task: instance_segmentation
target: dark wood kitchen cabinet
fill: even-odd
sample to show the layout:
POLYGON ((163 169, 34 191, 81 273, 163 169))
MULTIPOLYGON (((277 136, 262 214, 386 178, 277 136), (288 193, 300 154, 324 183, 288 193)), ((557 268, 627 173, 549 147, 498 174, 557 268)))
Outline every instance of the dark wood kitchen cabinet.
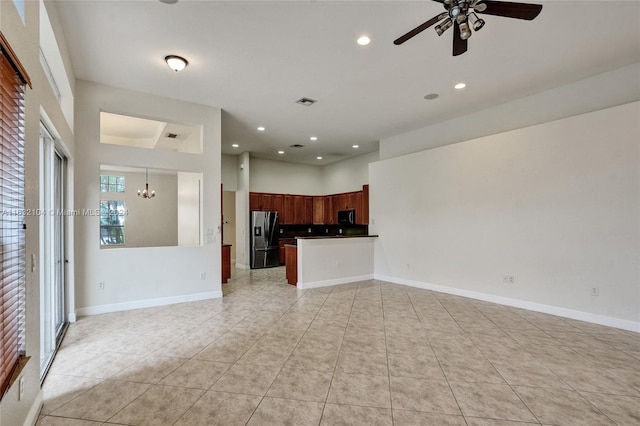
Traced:
POLYGON ((333 211, 333 196, 324 196, 323 208, 324 224, 335 224, 337 220, 337 216, 334 216, 333 211))
POLYGON ((305 196, 304 199, 303 220, 302 224, 313 224, 314 209, 313 202, 313 197, 311 196, 305 196))
POLYGON ((274 194, 272 198, 272 209, 277 212, 278 212, 279 222, 281 222, 286 219, 284 211, 284 196, 281 194, 274 194))
POLYGON ((362 190, 345 193, 322 196, 312 196, 288 194, 277 194, 250 192, 250 211, 263 210, 274 211, 278 212, 279 223, 283 225, 319 225, 323 224, 330 225, 336 225, 338 211, 345 210, 356 210, 355 218, 356 224, 369 224, 369 185, 364 185, 362 190))
POLYGON ((262 195, 261 193, 257 193, 251 192, 249 196, 249 205, 250 211, 262 210, 262 195))
POLYGON ((228 282, 231 277, 231 244, 222 244, 221 255, 222 258, 221 263, 221 281, 223 284, 228 282))
POLYGON ((324 202, 325 196, 313 196, 313 224, 320 225, 325 224, 324 215, 324 202))

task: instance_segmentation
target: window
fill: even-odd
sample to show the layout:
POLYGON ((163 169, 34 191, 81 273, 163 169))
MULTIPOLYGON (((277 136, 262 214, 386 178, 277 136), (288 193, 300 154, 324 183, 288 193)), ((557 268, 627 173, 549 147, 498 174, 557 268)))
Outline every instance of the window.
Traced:
POLYGON ((24 364, 25 346, 25 241, 24 219, 25 212, 24 189, 24 135, 25 113, 24 97, 26 84, 30 85, 29 78, 2 33, 0 32, 0 119, 2 130, 0 134, 0 207, 2 211, 0 218, 0 323, 0 396, 2 396, 24 364))
POLYGON ((125 193, 125 178, 122 176, 118 176, 100 175, 100 188, 101 192, 112 192, 125 193))
POLYGON ((127 213, 124 201, 109 200, 100 202, 100 237, 101 245, 125 245, 125 230, 124 226, 127 213))

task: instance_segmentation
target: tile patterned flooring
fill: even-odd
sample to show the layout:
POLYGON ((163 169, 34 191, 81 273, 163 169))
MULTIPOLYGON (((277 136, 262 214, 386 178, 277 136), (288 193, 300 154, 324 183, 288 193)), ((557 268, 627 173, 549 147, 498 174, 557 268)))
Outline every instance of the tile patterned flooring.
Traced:
POLYGON ((38 426, 140 425, 473 425, 640 425, 640 334, 420 289, 373 281, 303 291, 284 283, 284 268, 254 271, 235 271, 231 282, 223 286, 225 298, 87 317, 71 325, 44 385, 44 402, 38 426))

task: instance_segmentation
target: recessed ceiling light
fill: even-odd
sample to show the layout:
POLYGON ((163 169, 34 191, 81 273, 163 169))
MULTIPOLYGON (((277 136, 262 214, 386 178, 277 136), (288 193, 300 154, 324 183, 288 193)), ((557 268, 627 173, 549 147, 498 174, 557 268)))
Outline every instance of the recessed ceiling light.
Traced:
POLYGON ((364 46, 368 45, 371 41, 369 37, 367 36, 362 36, 357 39, 357 43, 362 46, 364 46))
POLYGON ((454 88, 459 90, 465 88, 466 86, 466 84, 461 82, 462 83, 457 83, 454 87, 454 88))
POLYGON ((285 153, 285 152, 281 150, 277 152, 277 153, 281 155, 285 153))
POLYGON ((266 130, 265 127, 261 126, 257 127, 257 130, 260 131, 264 131, 266 130))
POLYGON ((321 160, 324 158, 322 156, 318 156, 317 159, 317 160, 321 160))
POLYGON ((232 144, 233 149, 234 148, 238 148, 239 146, 239 144, 232 144))
POLYGON ((316 141, 319 139, 315 136, 311 136, 310 139, 312 141, 316 141))
POLYGON ((436 93, 431 93, 424 96, 425 101, 426 100, 433 100, 439 97, 440 96, 436 93))
POLYGON ((353 145, 352 148, 357 149, 359 148, 359 145, 353 145))
POLYGON ((184 58, 176 55, 169 55, 164 58, 166 62, 170 68, 177 72, 182 70, 188 65, 188 61, 184 58))

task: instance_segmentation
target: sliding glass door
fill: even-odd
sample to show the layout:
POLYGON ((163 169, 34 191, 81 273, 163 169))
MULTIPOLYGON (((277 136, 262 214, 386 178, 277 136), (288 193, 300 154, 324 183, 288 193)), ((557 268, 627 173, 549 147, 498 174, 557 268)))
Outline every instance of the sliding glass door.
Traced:
POLYGON ((56 148, 55 141, 43 125, 41 129, 42 155, 42 172, 41 199, 42 203, 41 228, 42 232, 41 249, 41 351, 40 364, 41 378, 45 375, 61 340, 67 325, 66 316, 65 243, 65 191, 66 157, 56 148))

